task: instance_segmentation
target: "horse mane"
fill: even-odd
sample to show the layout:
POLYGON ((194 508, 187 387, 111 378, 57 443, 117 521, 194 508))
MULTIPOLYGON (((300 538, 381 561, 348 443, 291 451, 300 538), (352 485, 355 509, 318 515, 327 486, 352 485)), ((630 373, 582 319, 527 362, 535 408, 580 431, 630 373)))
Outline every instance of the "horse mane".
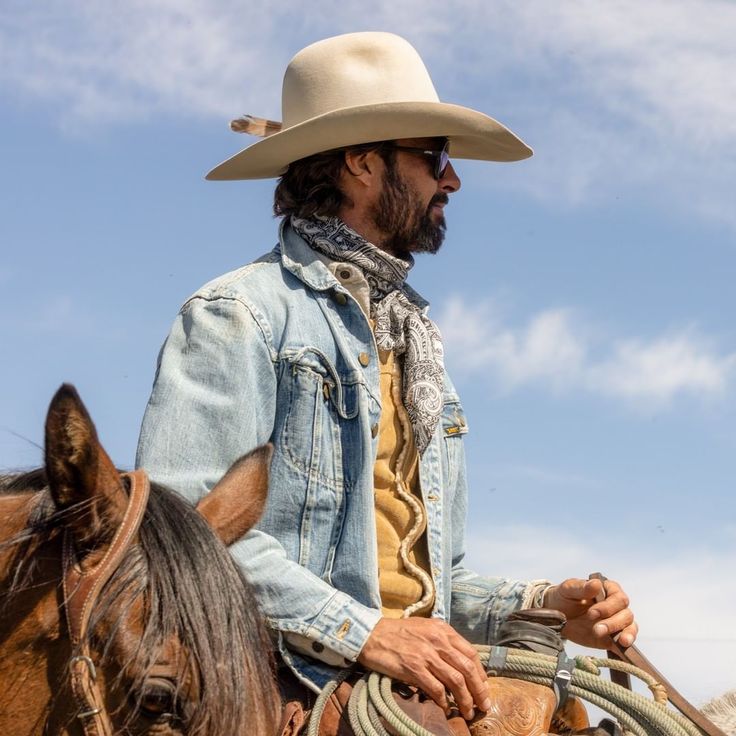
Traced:
MULTIPOLYGON (((101 593, 90 620, 89 634, 93 639, 95 628, 117 604, 121 613, 113 631, 120 624, 128 607, 143 594, 146 607, 143 618, 145 623, 135 657, 136 668, 121 669, 119 680, 135 671, 132 690, 140 693, 140 686, 157 659, 164 642, 175 636, 189 655, 188 663, 198 681, 199 705, 190 713, 174 714, 185 723, 187 733, 214 736, 231 736, 233 725, 248 723, 250 733, 271 733, 276 730, 276 705, 273 699, 271 646, 252 591, 236 563, 203 519, 182 497, 164 486, 152 483, 147 507, 139 532, 139 543, 131 547, 101 593)), ((0 550, 19 543, 19 569, 13 579, 8 598, 23 589, 33 575, 32 548, 59 531, 64 515, 80 511, 78 506, 57 512, 45 487, 45 473, 42 469, 15 476, 0 476, 0 494, 29 490, 39 491, 25 530, 0 545, 0 550)), ((109 636, 101 654, 103 663, 111 655, 110 646, 114 637, 109 636)), ((128 721, 134 717, 140 703, 130 701, 128 721)))
POLYGON ((716 698, 710 701, 701 708, 701 712, 726 733, 736 735, 736 690, 731 690, 716 698))

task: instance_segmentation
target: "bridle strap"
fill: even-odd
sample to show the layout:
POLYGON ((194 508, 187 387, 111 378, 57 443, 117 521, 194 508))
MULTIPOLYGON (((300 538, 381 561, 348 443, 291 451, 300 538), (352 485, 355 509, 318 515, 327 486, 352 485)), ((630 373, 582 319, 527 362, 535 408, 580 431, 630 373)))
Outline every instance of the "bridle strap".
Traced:
POLYGON ((102 559, 92 567, 83 570, 79 563, 70 533, 65 531, 63 547, 63 581, 64 603, 70 640, 76 652, 69 663, 71 688, 79 706, 78 718, 86 736, 112 736, 113 729, 104 707, 102 696, 96 681, 96 671, 90 653, 86 637, 90 616, 101 590, 118 567, 139 529, 146 507, 151 485, 144 470, 137 470, 122 476, 128 478, 130 487, 128 504, 123 519, 102 559))

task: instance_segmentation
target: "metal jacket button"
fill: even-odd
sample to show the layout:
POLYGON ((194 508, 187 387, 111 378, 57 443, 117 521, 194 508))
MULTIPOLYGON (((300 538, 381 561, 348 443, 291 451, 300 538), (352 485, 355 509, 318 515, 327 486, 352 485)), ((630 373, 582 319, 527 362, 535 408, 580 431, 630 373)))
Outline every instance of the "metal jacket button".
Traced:
POLYGON ((341 292, 337 292, 335 295, 335 300, 339 305, 343 306, 347 304, 347 297, 345 293, 341 292))
POLYGON ((368 354, 364 352, 361 352, 358 357, 358 359, 361 365, 365 367, 369 365, 370 359, 368 354))
POLYGON ((321 653, 324 649, 324 645, 319 642, 313 642, 312 644, 312 648, 314 652, 321 653))

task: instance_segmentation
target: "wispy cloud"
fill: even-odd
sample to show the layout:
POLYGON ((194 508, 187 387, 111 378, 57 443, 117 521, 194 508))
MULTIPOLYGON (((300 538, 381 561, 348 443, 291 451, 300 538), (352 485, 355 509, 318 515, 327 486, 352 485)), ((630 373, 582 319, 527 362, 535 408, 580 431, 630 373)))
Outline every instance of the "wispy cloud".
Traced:
POLYGON ((4 10, 0 15, 0 80, 20 93, 57 104, 56 115, 65 125, 120 124, 163 111, 185 117, 221 117, 240 113, 239 102, 247 98, 264 100, 265 105, 277 99, 268 70, 275 53, 267 47, 285 9, 280 11, 262 0, 252 0, 244 13, 242 4, 233 2, 212 3, 195 0, 132 0, 123 4, 91 3, 85 0, 51 1, 42 5, 18 3, 13 10, 4 10))
POLYGON ((223 122, 246 111, 278 117, 281 74, 287 61, 298 48, 329 34, 373 28, 404 33, 421 50, 444 98, 479 107, 511 123, 535 146, 537 157, 522 167, 510 168, 505 182, 545 201, 572 206, 608 198, 612 192, 635 189, 651 201, 676 202, 689 212, 736 228, 731 193, 736 156, 736 5, 726 0, 612 0, 603 4, 590 0, 544 3, 527 0, 464 0, 454 3, 376 0, 367 19, 364 4, 355 0, 314 0, 306 14, 302 5, 253 0, 245 5, 235 0, 136 0, 115 4, 85 0, 49 0, 43 4, 12 2, 0 11, 0 84, 20 95, 53 105, 55 117, 65 126, 113 125, 160 115, 170 118, 209 117, 223 122))
POLYGON ((735 228, 736 220, 730 191, 736 160, 736 79, 732 72, 736 62, 736 5, 725 0, 653 0, 643 3, 632 0, 616 0, 602 4, 586 0, 572 0, 562 3, 506 2, 469 4, 473 18, 465 17, 464 45, 474 49, 467 73, 478 88, 494 91, 478 101, 508 113, 536 149, 536 159, 509 172, 506 182, 547 202, 572 206, 590 202, 608 202, 613 194, 637 196, 666 208, 677 201, 680 213, 688 213, 735 228))
POLYGON ((469 305, 457 297, 447 302, 438 320, 450 352, 464 356, 460 369, 485 377, 502 391, 533 385, 560 392, 584 389, 595 394, 630 400, 634 405, 660 409, 682 394, 701 398, 722 395, 731 385, 736 369, 736 353, 719 353, 708 338, 698 334, 694 328, 679 329, 653 338, 614 338, 607 346, 569 310, 561 309, 544 311, 530 318, 525 325, 514 327, 504 324, 500 312, 491 302, 469 305))

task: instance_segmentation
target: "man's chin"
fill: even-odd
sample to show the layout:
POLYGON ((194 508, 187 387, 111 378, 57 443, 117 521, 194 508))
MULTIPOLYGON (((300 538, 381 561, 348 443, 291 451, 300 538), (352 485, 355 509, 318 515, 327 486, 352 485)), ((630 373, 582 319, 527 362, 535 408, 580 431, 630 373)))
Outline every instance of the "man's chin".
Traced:
POLYGON ((423 252, 433 254, 438 252, 444 241, 446 227, 444 215, 440 214, 439 218, 435 220, 431 215, 426 220, 419 236, 410 250, 417 253, 423 252))

